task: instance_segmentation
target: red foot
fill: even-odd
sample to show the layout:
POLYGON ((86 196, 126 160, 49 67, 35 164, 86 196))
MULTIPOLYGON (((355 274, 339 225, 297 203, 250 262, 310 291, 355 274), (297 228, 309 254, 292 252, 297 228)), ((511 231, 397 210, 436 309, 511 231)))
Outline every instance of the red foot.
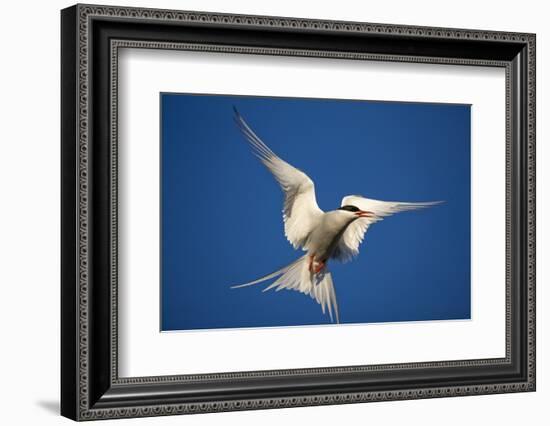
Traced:
POLYGON ((310 272, 316 274, 318 273, 325 268, 326 264, 325 262, 320 261, 316 262, 317 264, 314 268, 313 266, 315 261, 314 258, 315 254, 309 256, 309 263, 308 268, 310 272))
POLYGON ((319 261, 317 266, 314 270, 315 275, 325 268, 325 262, 323 262, 319 261))

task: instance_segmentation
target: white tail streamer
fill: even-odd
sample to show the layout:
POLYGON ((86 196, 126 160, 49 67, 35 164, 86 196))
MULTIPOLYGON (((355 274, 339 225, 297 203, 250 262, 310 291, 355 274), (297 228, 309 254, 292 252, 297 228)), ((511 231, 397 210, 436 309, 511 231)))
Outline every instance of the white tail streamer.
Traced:
POLYGON ((339 314, 335 292, 331 274, 326 268, 316 274, 309 272, 308 256, 304 255, 290 264, 274 272, 253 281, 243 284, 230 287, 233 288, 241 288, 261 283, 274 278, 278 278, 262 291, 264 292, 273 289, 277 291, 284 289, 297 291, 308 295, 321 305, 324 314, 328 311, 331 321, 339 323, 339 314))

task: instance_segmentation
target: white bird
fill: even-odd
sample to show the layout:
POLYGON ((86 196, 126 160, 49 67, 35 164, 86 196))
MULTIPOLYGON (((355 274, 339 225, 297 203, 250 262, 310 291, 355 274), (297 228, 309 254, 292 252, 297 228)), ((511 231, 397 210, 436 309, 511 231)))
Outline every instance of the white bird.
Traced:
POLYGON ((440 201, 419 203, 382 201, 367 198, 357 195, 350 195, 343 197, 340 208, 326 212, 320 209, 316 200, 314 183, 304 172, 294 167, 276 155, 256 134, 245 121, 235 108, 235 122, 253 149, 255 154, 273 175, 280 185, 284 195, 283 217, 285 236, 295 249, 301 248, 306 254, 285 267, 251 282, 231 287, 238 288, 254 285, 271 279, 278 278, 263 290, 264 292, 274 288, 278 291, 283 289, 294 290, 309 295, 321 305, 323 313, 327 310, 333 323, 333 313, 339 324, 339 314, 335 291, 331 274, 328 270, 327 263, 331 258, 345 263, 359 254, 359 247, 369 226, 395 213, 428 207, 440 203, 440 201))

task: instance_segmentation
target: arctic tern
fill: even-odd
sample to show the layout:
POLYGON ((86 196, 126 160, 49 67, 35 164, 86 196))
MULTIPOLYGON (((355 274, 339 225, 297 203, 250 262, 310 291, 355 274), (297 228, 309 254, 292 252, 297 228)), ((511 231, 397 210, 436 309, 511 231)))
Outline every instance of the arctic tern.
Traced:
POLYGON ((319 208, 316 200, 314 183, 304 172, 294 167, 276 155, 255 133, 235 108, 234 118, 238 127, 251 146, 254 153, 272 174, 281 187, 284 194, 283 217, 285 235, 295 250, 300 248, 307 253, 285 267, 253 281, 230 288, 240 288, 255 285, 275 278, 277 279, 262 291, 273 289, 280 290, 285 289, 298 291, 312 297, 321 307, 323 313, 328 312, 332 322, 340 322, 339 313, 333 281, 327 265, 329 260, 333 259, 342 262, 350 261, 359 254, 359 247, 369 226, 392 214, 429 207, 442 202, 398 202, 369 199, 358 195, 348 195, 343 198, 340 207, 334 210, 325 212, 319 208))

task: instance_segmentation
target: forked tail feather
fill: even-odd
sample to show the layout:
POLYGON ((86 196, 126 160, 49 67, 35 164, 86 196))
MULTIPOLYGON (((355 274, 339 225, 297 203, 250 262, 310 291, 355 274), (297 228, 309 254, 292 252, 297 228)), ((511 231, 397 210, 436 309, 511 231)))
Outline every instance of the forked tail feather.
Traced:
POLYGON ((261 283, 274 278, 278 278, 262 291, 264 292, 274 288, 276 292, 283 289, 294 290, 309 295, 321 305, 323 313, 328 311, 331 321, 334 322, 333 311, 337 323, 339 323, 339 314, 335 292, 331 274, 326 267, 320 272, 316 274, 311 273, 308 266, 308 255, 306 254, 288 265, 278 270, 253 281, 243 284, 232 286, 233 289, 246 287, 261 283))

